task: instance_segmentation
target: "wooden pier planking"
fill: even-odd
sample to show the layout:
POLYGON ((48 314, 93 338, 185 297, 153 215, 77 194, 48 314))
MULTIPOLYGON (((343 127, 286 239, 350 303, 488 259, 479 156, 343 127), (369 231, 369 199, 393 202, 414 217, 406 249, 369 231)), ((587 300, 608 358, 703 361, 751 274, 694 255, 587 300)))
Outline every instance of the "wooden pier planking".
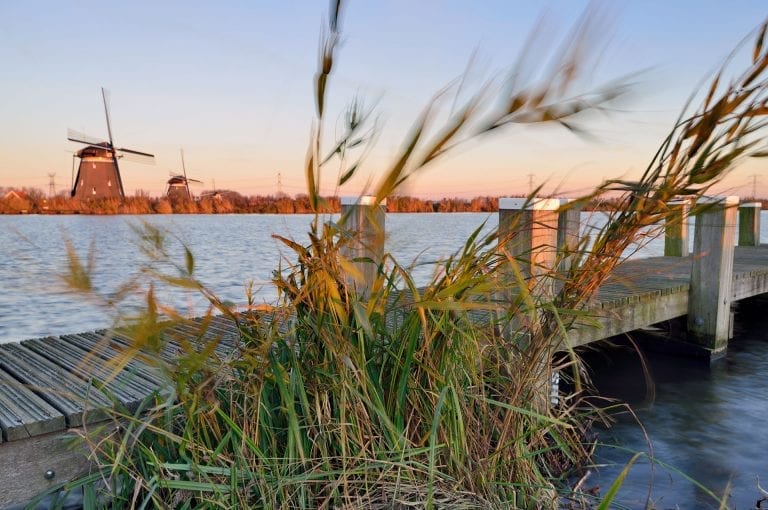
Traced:
POLYGON ((154 381, 144 379, 124 369, 116 372, 106 365, 103 360, 93 353, 89 353, 64 341, 51 337, 44 339, 34 339, 23 342, 24 346, 58 364, 83 379, 103 384, 108 393, 116 399, 130 411, 136 410, 141 402, 158 388, 154 381))
MULTIPOLYGON (((693 262, 693 255, 683 257, 654 257, 625 261, 599 289, 589 309, 596 313, 593 318, 601 327, 582 326, 570 333, 568 340, 571 347, 582 345, 688 315, 690 269, 693 262)), ((768 244, 757 246, 739 246, 735 248, 731 291, 731 303, 768 292, 768 244)))
POLYGON ((111 407, 111 402, 98 390, 87 381, 19 344, 11 343, 9 344, 0 344, 0 367, 22 384, 38 393, 42 398, 65 416, 67 427, 79 427, 86 423, 98 422, 108 417, 104 409, 111 407))
MULTIPOLYGON (((104 360, 104 366, 109 369, 113 370, 117 368, 115 364, 126 352, 126 349, 115 345, 110 342, 108 336, 92 332, 73 335, 64 335, 59 338, 82 350, 86 353, 94 354, 104 360)), ((161 386, 163 383, 163 377, 156 367, 151 367, 144 363, 134 359, 129 359, 122 368, 124 371, 142 379, 155 386, 161 386)))
MULTIPOLYGON (((88 467, 84 447, 74 451, 67 448, 67 439, 73 430, 109 419, 108 410, 115 404, 98 387, 103 381, 107 393, 131 412, 136 410, 141 402, 156 393, 170 395, 170 388, 165 389, 162 375, 154 365, 139 354, 119 369, 109 362, 131 348, 130 339, 118 332, 98 331, 27 340, 19 343, 0 344, 0 456, 3 465, 19 465, 19 470, 4 473, 0 495, 0 508, 22 502, 61 481, 71 479, 88 467), (43 475, 47 470, 56 473, 53 479, 46 479, 43 475)), ((198 320, 171 328, 164 334, 164 346, 160 356, 165 362, 173 362, 181 351, 181 346, 170 338, 183 337, 202 348, 204 342, 220 339, 215 353, 222 358, 232 356, 238 341, 238 327, 227 317, 214 317, 209 331, 199 339, 191 337, 198 320)))
POLYGON ((222 358, 230 356, 235 348, 239 337, 236 329, 222 331, 220 326, 211 322, 202 335, 200 333, 199 325, 185 324, 180 324, 173 329, 169 334, 170 339, 177 335, 183 336, 188 340, 196 340, 202 347, 212 341, 217 341, 219 342, 215 349, 217 355, 222 358))

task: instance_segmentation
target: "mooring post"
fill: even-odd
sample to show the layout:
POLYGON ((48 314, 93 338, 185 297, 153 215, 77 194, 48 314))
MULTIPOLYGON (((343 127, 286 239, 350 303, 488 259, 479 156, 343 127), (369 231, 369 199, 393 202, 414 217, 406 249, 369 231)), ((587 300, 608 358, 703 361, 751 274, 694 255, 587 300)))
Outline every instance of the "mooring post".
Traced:
MULTIPOLYGON (((512 275, 517 271, 526 281, 527 290, 536 303, 539 299, 550 299, 553 289, 553 272, 556 268, 558 241, 558 211, 560 207, 560 199, 546 199, 500 198, 499 203, 499 250, 509 258, 512 275)), ((553 389, 554 381, 551 359, 553 346, 534 342, 550 342, 550 338, 542 338, 540 328, 536 327, 538 309, 533 309, 510 319, 505 332, 508 338, 518 343, 518 347, 531 357, 528 361, 535 370, 532 375, 537 378, 538 384, 532 385, 531 401, 534 409, 541 414, 546 414, 554 401, 553 389)), ((510 281, 512 289, 518 287, 510 281)))
POLYGON ((349 243, 345 247, 342 255, 352 262, 357 274, 347 274, 347 281, 356 291, 360 295, 368 295, 372 289, 384 253, 386 206, 386 199, 377 204, 374 196, 362 196, 360 197, 341 197, 341 216, 340 223, 350 237, 349 243))
POLYGON ((690 201, 686 199, 672 201, 668 203, 668 207, 669 211, 665 219, 665 232, 664 255, 672 257, 684 257, 689 255, 689 237, 688 220, 690 213, 690 201))
POLYGON ((556 256, 558 244, 558 210, 560 206, 560 199, 547 199, 499 198, 499 236, 501 247, 511 258, 510 262, 517 265, 522 276, 529 281, 528 289, 540 296, 548 294, 548 282, 543 278, 555 268, 556 256))
POLYGON ((562 257, 559 270, 565 274, 569 271, 573 258, 573 254, 578 247, 580 240, 580 235, 581 221, 580 217, 581 211, 581 205, 576 202, 572 199, 564 198, 559 199, 560 205, 558 211, 557 239, 556 243, 557 251, 562 257))
POLYGON ((736 217, 739 199, 736 195, 726 197, 704 197, 698 200, 695 224, 693 259, 689 295, 689 304, 687 324, 689 341, 706 349, 711 359, 724 355, 730 335, 731 316, 730 311, 736 217))
POLYGON ((760 218, 762 207, 762 202, 751 202, 739 205, 739 219, 738 242, 738 246, 759 246, 760 242, 760 218))

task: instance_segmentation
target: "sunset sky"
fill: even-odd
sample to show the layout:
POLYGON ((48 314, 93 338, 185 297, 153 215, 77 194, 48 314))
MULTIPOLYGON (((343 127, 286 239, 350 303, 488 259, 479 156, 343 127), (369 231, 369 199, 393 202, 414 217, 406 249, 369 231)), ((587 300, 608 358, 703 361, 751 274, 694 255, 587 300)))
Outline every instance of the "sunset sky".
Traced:
MULTIPOLYGON (((205 181, 192 190, 195 194, 214 187, 232 189, 248 195, 276 193, 279 173, 284 193, 304 192, 303 167, 314 110, 312 79, 316 69, 318 41, 328 3, 324 1, 136 1, 132 2, 0 0, 0 186, 32 186, 48 191, 49 173, 54 173, 57 190, 71 187, 72 153, 83 146, 66 140, 67 128, 107 139, 100 87, 108 89, 115 145, 156 154, 155 166, 126 162, 120 167, 127 195, 138 189, 160 196, 170 173, 180 171, 179 149, 183 147, 189 177, 205 181)), ((605 178, 636 176, 647 164, 688 98, 743 38, 768 15, 766 0, 631 0, 600 3, 600 40, 594 48, 593 69, 579 82, 575 92, 586 92, 617 78, 634 84, 629 95, 607 111, 580 119, 590 138, 579 137, 562 128, 513 126, 483 141, 471 144, 425 171, 403 191, 419 197, 497 195, 527 192, 531 180, 546 192, 572 196, 605 178)), ((589 3, 581 1, 360 0, 347 2, 342 28, 343 42, 331 85, 327 138, 332 140, 346 103, 356 95, 377 106, 380 132, 360 178, 339 193, 353 195, 390 164, 407 131, 434 93, 469 69, 465 91, 507 73, 516 62, 529 35, 539 22, 538 43, 529 68, 540 70, 589 3)), ((725 183, 724 193, 751 195, 754 175, 758 175, 758 194, 768 196, 768 176, 760 159, 739 167, 725 183)), ((326 171, 324 190, 333 193, 337 168, 326 171)))

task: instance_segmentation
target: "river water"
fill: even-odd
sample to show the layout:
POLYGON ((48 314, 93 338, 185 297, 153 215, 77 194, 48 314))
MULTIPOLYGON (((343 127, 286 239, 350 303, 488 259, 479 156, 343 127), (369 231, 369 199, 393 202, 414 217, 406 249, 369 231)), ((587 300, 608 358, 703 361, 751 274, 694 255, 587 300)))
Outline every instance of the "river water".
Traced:
MULTIPOLYGON (((757 476, 768 486, 768 435, 766 398, 768 394, 768 315, 740 313, 737 317, 738 330, 725 359, 709 368, 685 359, 646 353, 645 359, 654 381, 652 393, 645 384, 639 356, 627 348, 593 360, 603 393, 629 401, 644 428, 626 414, 618 416, 616 425, 600 434, 601 440, 615 446, 597 449, 599 465, 585 484, 599 484, 605 489, 635 452, 651 452, 660 463, 637 462, 620 493, 621 504, 629 508, 643 508, 648 500, 654 508, 717 508, 717 502, 680 472, 721 493, 730 482, 732 508, 753 508, 758 497, 757 476)), ((311 215, 24 216, 0 216, 0 343, 109 327, 115 311, 99 302, 68 291, 62 280, 67 261, 65 239, 85 258, 93 247, 94 287, 101 295, 114 296, 122 282, 139 280, 142 261, 134 228, 144 221, 174 233, 168 249, 183 264, 182 241, 193 250, 196 276, 224 300, 244 304, 246 282, 253 281, 256 301, 272 302, 276 295, 270 284, 271 272, 291 258, 291 252, 271 235, 278 234, 305 244, 311 215)), ((485 220, 488 228, 497 225, 496 214, 467 213, 463 214, 392 214, 387 216, 387 249, 403 264, 413 263, 416 283, 425 284, 433 270, 432 262, 459 249, 463 241, 485 220)), ((160 288, 157 296, 192 315, 205 312, 205 303, 194 294, 160 288)), ((635 256, 659 255, 664 249, 661 240, 645 243, 635 256)), ((762 212, 762 240, 768 239, 768 216, 762 212)), ((599 214, 582 218, 599 223, 599 214)))

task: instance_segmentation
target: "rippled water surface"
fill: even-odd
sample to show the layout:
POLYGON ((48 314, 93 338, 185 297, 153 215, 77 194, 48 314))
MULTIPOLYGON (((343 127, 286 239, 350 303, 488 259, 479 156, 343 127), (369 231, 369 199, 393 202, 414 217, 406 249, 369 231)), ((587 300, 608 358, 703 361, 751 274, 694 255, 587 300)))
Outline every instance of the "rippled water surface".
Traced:
MULTIPOLYGON (((67 262, 65 240, 69 240, 84 259, 93 248, 96 288, 103 293, 114 293, 122 283, 133 278, 143 261, 134 228, 144 222, 168 229, 173 235, 168 245, 178 261, 183 262, 182 242, 191 248, 195 258, 195 274, 222 299, 236 303, 244 303, 246 283, 253 280, 256 299, 269 302, 277 296, 270 284, 272 271, 289 261, 291 251, 271 236, 275 233, 305 244, 311 215, 297 215, 54 216, 0 216, 0 280, 4 283, 0 296, 0 343, 43 336, 77 332, 110 326, 109 311, 66 289, 60 277, 65 271, 67 262)), ((487 219, 490 225, 496 225, 496 216, 487 214, 398 214, 387 217, 387 246, 402 264, 416 263, 414 274, 419 282, 425 283, 434 269, 428 264, 459 249, 467 237, 487 219)), ((204 311, 204 303, 197 295, 177 292, 170 294, 160 289, 160 296, 192 313, 204 311)))

